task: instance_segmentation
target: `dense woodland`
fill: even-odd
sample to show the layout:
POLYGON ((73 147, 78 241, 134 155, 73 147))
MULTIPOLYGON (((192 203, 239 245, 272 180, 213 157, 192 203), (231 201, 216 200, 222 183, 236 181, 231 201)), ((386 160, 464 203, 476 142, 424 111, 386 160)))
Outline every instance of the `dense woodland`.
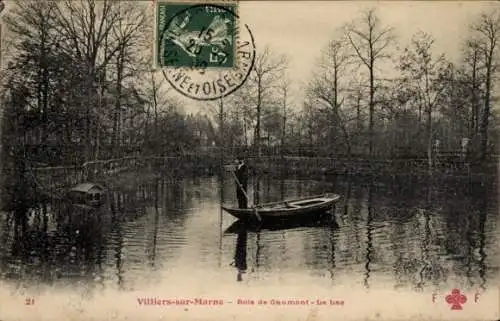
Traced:
POLYGON ((462 152, 475 160, 484 160, 496 152, 498 145, 497 77, 500 41, 500 11, 489 11, 479 15, 471 22, 467 39, 462 45, 461 62, 451 62, 446 55, 436 52, 433 36, 422 32, 415 32, 408 47, 400 48, 398 44, 410 39, 397 39, 393 28, 378 19, 376 10, 362 11, 348 24, 332 32, 332 42, 325 44, 319 62, 311 67, 312 79, 304 90, 305 98, 300 104, 290 99, 290 93, 299 87, 286 76, 291 60, 276 48, 258 46, 256 64, 250 77, 241 89, 195 114, 185 113, 185 101, 175 99, 161 72, 151 69, 152 23, 155 13, 150 3, 100 0, 62 1, 22 1, 12 5, 3 16, 4 32, 2 83, 2 142, 6 157, 21 157, 35 166, 81 164, 86 161, 134 155, 175 155, 202 151, 215 152, 222 146, 229 151, 244 148, 252 154, 312 155, 373 158, 416 157, 427 158, 431 164, 436 152, 462 152))

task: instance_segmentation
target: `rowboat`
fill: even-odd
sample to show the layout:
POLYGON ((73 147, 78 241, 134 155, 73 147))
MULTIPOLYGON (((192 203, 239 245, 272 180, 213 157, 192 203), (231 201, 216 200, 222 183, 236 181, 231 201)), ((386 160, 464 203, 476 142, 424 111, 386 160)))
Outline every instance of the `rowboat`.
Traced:
POLYGON ((308 220, 316 218, 331 209, 336 202, 340 199, 340 195, 327 193, 326 194, 272 203, 261 204, 251 208, 244 209, 222 206, 222 209, 240 220, 251 221, 278 221, 304 219, 308 220))

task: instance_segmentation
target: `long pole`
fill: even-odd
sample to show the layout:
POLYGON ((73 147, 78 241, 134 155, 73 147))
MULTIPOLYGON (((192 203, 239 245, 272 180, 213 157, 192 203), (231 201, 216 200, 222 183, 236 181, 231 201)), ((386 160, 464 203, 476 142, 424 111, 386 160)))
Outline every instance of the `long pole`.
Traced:
POLYGON ((248 203, 250 203, 250 200, 248 196, 238 179, 236 175, 233 171, 231 171, 239 188, 240 188, 246 198, 248 203))
MULTIPOLYGON (((96 128, 96 138, 95 142, 96 146, 94 158, 94 161, 98 161, 99 157, 99 152, 100 144, 99 139, 100 141, 100 119, 98 114, 97 113, 96 128)), ((99 76, 98 100, 99 110, 102 110, 102 96, 103 92, 102 83, 102 72, 99 76)))
POLYGON ((283 91, 283 113, 282 124, 281 143, 281 157, 283 160, 284 156, 284 147, 285 143, 286 127, 286 116, 287 118, 286 112, 287 94, 287 90, 284 86, 283 91))
MULTIPOLYGON (((250 203, 249 197, 248 196, 238 179, 236 175, 233 171, 231 171, 233 174, 235 178, 237 184, 243 193, 246 198, 248 203, 250 203)), ((261 218, 254 204, 252 207, 254 211, 254 213, 258 220, 261 221, 261 218)))

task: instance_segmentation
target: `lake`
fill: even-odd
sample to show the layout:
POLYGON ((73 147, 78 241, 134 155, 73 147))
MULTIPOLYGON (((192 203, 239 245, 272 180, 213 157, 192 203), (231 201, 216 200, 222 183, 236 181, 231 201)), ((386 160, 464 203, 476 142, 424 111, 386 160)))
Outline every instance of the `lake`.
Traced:
MULTIPOLYGON (((221 202, 236 205, 235 185, 229 176, 224 178, 223 189, 218 177, 188 178, 159 178, 140 183, 134 182, 110 193, 110 200, 99 209, 58 203, 47 204, 30 212, 25 229, 20 228, 9 213, 3 213, 0 228, 1 279, 4 299, 8 296, 13 304, 30 305, 29 300, 45 301, 44 313, 61 313, 67 309, 88 309, 76 304, 62 304, 61 310, 53 309, 57 301, 78 298, 87 302, 108 302, 114 309, 115 317, 129 315, 144 305, 172 305, 180 316, 191 308, 179 300, 196 295, 198 305, 217 305, 223 300, 239 307, 254 306, 266 296, 273 305, 312 304, 298 301, 316 300, 319 295, 327 295, 334 305, 347 305, 335 309, 352 316, 356 309, 348 311, 347 303, 369 294, 379 293, 379 308, 389 293, 402 293, 406 295, 402 302, 408 302, 413 295, 425 298, 418 306, 426 304, 428 309, 435 299, 456 288, 467 294, 470 302, 480 293, 485 298, 487 293, 497 292, 500 253, 499 249, 500 231, 496 189, 486 187, 409 185, 404 182, 395 186, 338 177, 320 180, 278 179, 268 178, 249 184, 251 199, 257 194, 261 203, 330 191, 343 196, 332 212, 332 223, 277 230, 246 231, 234 233, 227 230, 236 220, 220 209, 221 202), (175 301, 159 303, 150 298, 162 296, 175 301)), ((19 310, 9 309, 11 317, 20 314, 19 310)), ((236 311, 240 316, 248 312, 248 308, 236 311)), ((300 310, 304 317, 311 311, 300 310)), ((295 306, 285 311, 295 311, 295 306)))

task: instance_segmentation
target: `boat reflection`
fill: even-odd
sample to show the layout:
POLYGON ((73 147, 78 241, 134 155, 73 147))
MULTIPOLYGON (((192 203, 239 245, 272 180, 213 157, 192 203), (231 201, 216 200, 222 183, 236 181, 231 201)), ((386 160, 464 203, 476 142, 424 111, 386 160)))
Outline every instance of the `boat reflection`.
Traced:
POLYGON ((239 220, 236 221, 232 224, 225 230, 225 234, 238 234, 242 232, 256 232, 268 230, 269 231, 286 230, 298 228, 311 227, 338 227, 337 223, 333 214, 325 213, 325 215, 315 220, 303 221, 305 220, 288 220, 267 222, 265 221, 259 223, 251 221, 239 220))
MULTIPOLYGON (((255 259, 254 263, 257 270, 259 266, 259 260, 261 257, 260 251, 262 246, 261 241, 261 235, 267 231, 282 231, 295 229, 314 228, 326 228, 332 230, 338 227, 333 215, 326 215, 321 218, 322 219, 306 221, 293 221, 285 220, 281 222, 266 223, 266 222, 258 224, 243 220, 238 220, 234 222, 225 230, 224 234, 236 234, 236 242, 234 256, 234 260, 232 264, 237 270, 237 281, 239 282, 243 281, 243 275, 248 271, 247 260, 247 242, 249 233, 255 233, 256 235, 255 259)), ((254 271, 254 267, 250 270, 254 271)))

